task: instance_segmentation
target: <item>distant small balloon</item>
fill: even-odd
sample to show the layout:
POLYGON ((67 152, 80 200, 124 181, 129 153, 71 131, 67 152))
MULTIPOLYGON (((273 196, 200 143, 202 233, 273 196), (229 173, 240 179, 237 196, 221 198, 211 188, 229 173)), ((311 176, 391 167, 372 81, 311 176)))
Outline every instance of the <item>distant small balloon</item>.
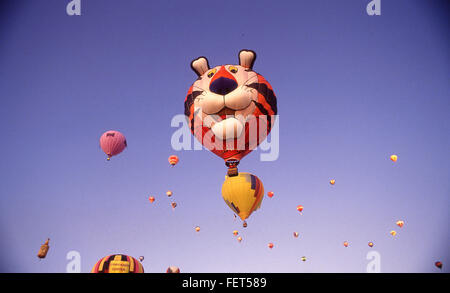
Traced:
POLYGON ((177 205, 177 203, 176 202, 172 202, 171 205, 173 209, 175 209, 177 205))
POLYGON ((269 198, 272 198, 274 194, 272 191, 269 191, 267 194, 269 198))
POLYGON ((200 231, 200 227, 198 226, 196 227, 195 228, 196 232, 199 232, 200 231))
POLYGON ((173 193, 172 194, 172 190, 171 192, 170 190, 166 192, 166 195, 169 197, 171 197, 173 193))
POLYGON ((374 245, 374 243, 373 242, 369 242, 368 245, 369 247, 373 247, 374 245))
POLYGON ((139 259, 141 263, 144 259, 144 256, 140 256, 139 259))
POLYGON ((168 159, 168 160, 170 164, 170 165, 174 166, 178 163, 179 159, 178 156, 174 155, 171 155, 168 159))
POLYGON ((404 221, 400 220, 396 222, 397 226, 399 226, 401 229, 404 225, 404 221))
POLYGON ((271 250, 274 246, 274 244, 273 243, 269 243, 268 246, 271 250))
POLYGON ((166 271, 166 273, 180 273, 180 269, 178 267, 174 266, 170 266, 166 271))
POLYGON ((331 179, 330 182, 331 185, 334 185, 335 183, 335 179, 331 179))
POLYGON ((107 156, 107 160, 109 161, 112 156, 115 156, 119 154, 127 147, 127 143, 126 139, 124 135, 118 131, 112 130, 104 132, 100 138, 100 146, 101 148, 107 156))
POLYGON ((41 259, 45 258, 48 252, 49 248, 49 239, 50 241, 49 237, 44 244, 42 244, 37 255, 40 259, 41 259))
POLYGON ((306 261, 306 257, 304 256, 302 256, 301 259, 304 263, 306 261))
POLYGON ((238 231, 236 230, 234 230, 233 233, 234 236, 237 236, 238 235, 238 231))
POLYGON ((293 235, 296 239, 299 235, 299 233, 297 232, 293 232, 293 235))
POLYGON ((394 154, 395 155, 391 155, 390 158, 393 162, 396 162, 398 160, 398 156, 394 154))
POLYGON ((442 269, 443 265, 442 262, 438 261, 436 263, 435 261, 435 266, 439 268, 440 269, 442 269))
POLYGON ((236 239, 240 242, 242 241, 242 237, 240 236, 236 239))
POLYGON ((390 230, 390 234, 393 236, 396 236, 397 232, 393 230, 391 232, 390 230))
POLYGON ((150 195, 149 200, 152 204, 155 200, 155 197, 151 196, 150 195))
POLYGON ((346 247, 350 246, 349 245, 348 241, 344 241, 343 245, 346 247))
POLYGON ((297 210, 301 213, 303 211, 304 207, 302 205, 298 205, 297 208, 297 210))

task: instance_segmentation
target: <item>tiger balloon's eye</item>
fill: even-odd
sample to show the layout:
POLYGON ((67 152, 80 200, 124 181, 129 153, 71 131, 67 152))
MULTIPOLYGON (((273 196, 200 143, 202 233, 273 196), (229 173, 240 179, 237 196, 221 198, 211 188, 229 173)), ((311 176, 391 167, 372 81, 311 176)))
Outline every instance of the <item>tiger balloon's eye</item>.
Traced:
POLYGON ((238 68, 234 66, 230 66, 229 69, 230 72, 233 73, 237 73, 238 72, 238 68))
POLYGON ((207 76, 210 78, 212 78, 216 72, 216 69, 214 69, 210 71, 207 76))

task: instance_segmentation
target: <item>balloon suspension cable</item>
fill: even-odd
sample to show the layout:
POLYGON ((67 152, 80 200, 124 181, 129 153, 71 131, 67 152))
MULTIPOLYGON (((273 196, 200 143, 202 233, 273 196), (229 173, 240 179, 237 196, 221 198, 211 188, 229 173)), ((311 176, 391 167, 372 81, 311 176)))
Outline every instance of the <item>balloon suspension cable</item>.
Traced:
POLYGON ((228 168, 227 176, 232 177, 239 175, 237 166, 239 165, 239 160, 227 160, 225 163, 228 168))

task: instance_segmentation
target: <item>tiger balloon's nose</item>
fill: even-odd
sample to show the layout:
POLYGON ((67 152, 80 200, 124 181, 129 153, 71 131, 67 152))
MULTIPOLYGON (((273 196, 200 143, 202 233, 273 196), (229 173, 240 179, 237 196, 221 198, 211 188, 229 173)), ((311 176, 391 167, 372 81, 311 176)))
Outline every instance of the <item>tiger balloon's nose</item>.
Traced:
POLYGON ((238 85, 236 81, 232 79, 225 77, 220 77, 211 82, 210 87, 210 91, 220 95, 225 95, 231 92, 235 89, 236 89, 238 85))

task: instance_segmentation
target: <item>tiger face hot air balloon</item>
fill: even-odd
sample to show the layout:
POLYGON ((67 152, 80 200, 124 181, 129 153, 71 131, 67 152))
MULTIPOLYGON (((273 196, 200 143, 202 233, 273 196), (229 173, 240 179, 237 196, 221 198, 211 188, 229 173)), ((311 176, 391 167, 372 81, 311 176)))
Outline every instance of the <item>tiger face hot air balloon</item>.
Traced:
POLYGON ((126 139, 124 135, 118 131, 112 130, 104 132, 100 138, 100 146, 107 156, 107 160, 110 160, 111 157, 119 154, 127 147, 127 143, 126 139))
POLYGON ((260 179, 254 175, 247 173, 240 173, 236 176, 226 176, 225 180, 222 186, 222 197, 231 210, 241 218, 244 222, 244 228, 246 223, 245 220, 256 210, 260 207, 264 193, 264 188, 260 179))
POLYGON ((91 273, 144 273, 144 269, 141 263, 136 259, 130 256, 122 254, 116 254, 112 255, 109 255, 99 260, 94 266, 91 271, 91 273))
POLYGON ((185 114, 188 118, 190 128, 192 133, 205 147, 224 160, 230 171, 229 175, 237 175, 237 166, 240 160, 254 149, 265 139, 272 128, 277 112, 277 100, 271 85, 259 74, 252 70, 256 57, 256 53, 250 50, 241 50, 238 55, 239 65, 221 65, 211 68, 206 57, 199 57, 191 62, 191 67, 198 76, 197 79, 189 89, 185 101, 185 114))

